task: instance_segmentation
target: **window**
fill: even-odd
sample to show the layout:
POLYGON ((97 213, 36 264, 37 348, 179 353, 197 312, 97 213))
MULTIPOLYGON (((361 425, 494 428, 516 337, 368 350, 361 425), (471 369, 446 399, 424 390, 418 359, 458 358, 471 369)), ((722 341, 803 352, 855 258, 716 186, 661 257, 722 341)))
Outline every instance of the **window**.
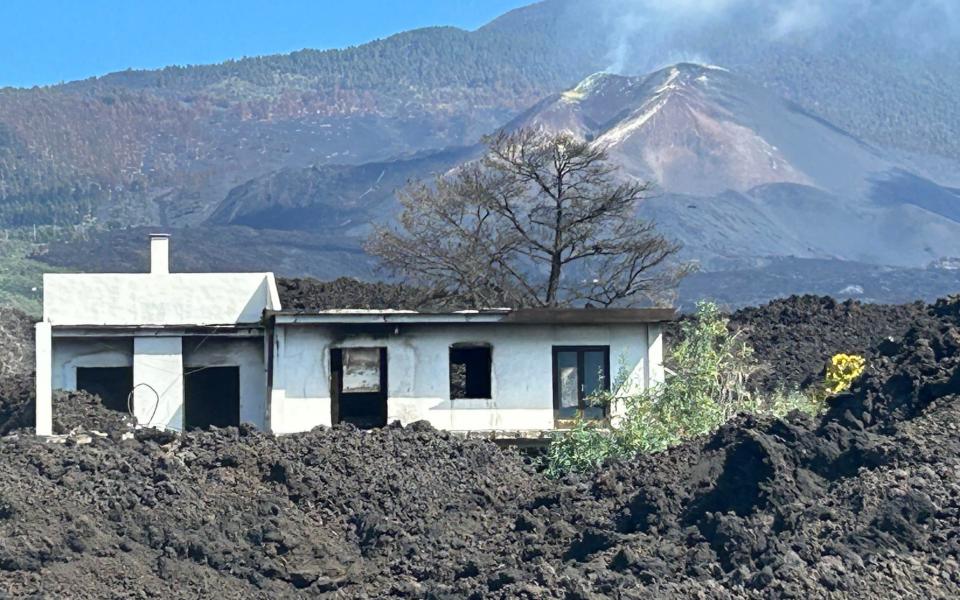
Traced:
POLYGON ((593 406, 588 403, 588 398, 594 393, 610 390, 609 375, 609 346, 558 346, 553 348, 554 396, 554 407, 556 420, 572 420, 579 414, 588 419, 600 419, 605 417, 606 409, 602 406, 593 406))
POLYGON ((383 427, 387 424, 388 408, 388 359, 386 346, 373 348, 330 348, 331 423, 350 423, 361 428, 383 427))
POLYGON ((488 399, 492 398, 491 381, 491 373, 492 355, 490 346, 462 346, 456 345, 450 348, 449 361, 450 399, 488 399))
POLYGON ((342 353, 342 393, 380 393, 381 366, 380 359, 380 348, 343 348, 342 353))
POLYGON ((240 426, 240 402, 239 367, 185 367, 184 387, 183 425, 185 429, 204 429, 214 426, 219 427, 240 426))
POLYGON ((133 386, 133 367, 77 367, 76 372, 76 388, 99 396, 104 406, 109 409, 125 413, 129 412, 128 398, 133 386))

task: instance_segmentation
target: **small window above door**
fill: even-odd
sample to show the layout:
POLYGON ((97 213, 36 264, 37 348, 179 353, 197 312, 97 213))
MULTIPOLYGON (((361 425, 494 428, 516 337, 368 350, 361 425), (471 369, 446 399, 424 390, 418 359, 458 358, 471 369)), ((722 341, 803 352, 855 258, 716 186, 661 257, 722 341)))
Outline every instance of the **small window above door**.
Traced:
POLYGON ((581 416, 586 419, 602 419, 607 416, 605 407, 592 405, 589 400, 593 395, 610 389, 609 346, 554 346, 553 351, 553 388, 555 419, 559 427, 581 416))

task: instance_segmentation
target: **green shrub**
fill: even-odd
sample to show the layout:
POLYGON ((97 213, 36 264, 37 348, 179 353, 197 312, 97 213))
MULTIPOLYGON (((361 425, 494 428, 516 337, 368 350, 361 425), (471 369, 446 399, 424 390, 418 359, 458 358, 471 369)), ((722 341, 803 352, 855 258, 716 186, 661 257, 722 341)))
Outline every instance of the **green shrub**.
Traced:
POLYGON ((635 394, 630 394, 624 365, 610 391, 592 398, 593 402, 622 408, 613 428, 606 428, 597 423, 577 421, 573 428, 555 434, 546 458, 546 470, 549 476, 557 477, 569 472, 591 471, 609 457, 629 458, 639 453, 659 452, 692 438, 711 433, 737 413, 767 414, 781 417, 796 409, 813 415, 822 410, 822 401, 817 396, 796 390, 784 391, 765 397, 758 396, 749 386, 750 378, 762 368, 751 346, 744 341, 742 332, 729 330, 727 319, 714 303, 701 302, 694 318, 682 322, 680 339, 667 356, 664 383, 635 394))
POLYGON ((663 383, 637 395, 629 395, 619 400, 624 408, 624 415, 616 435, 621 438, 620 445, 628 452, 658 452, 688 439, 713 431, 755 399, 748 386, 749 379, 759 368, 752 348, 744 341, 740 332, 730 332, 726 318, 714 303, 703 302, 698 305, 696 317, 682 323, 680 339, 668 356, 666 377, 663 383))
POLYGON ((820 414, 825 409, 825 396, 815 391, 793 389, 780 389, 769 395, 758 398, 757 402, 744 406, 743 412, 761 415, 768 415, 780 418, 784 417, 793 411, 797 411, 814 416, 820 414))
POLYGON ((588 421, 579 418, 573 427, 564 431, 552 439, 546 458, 546 474, 554 479, 570 472, 586 472, 596 468, 609 457, 622 455, 620 449, 614 447, 618 439, 607 430, 603 429, 600 423, 588 421))

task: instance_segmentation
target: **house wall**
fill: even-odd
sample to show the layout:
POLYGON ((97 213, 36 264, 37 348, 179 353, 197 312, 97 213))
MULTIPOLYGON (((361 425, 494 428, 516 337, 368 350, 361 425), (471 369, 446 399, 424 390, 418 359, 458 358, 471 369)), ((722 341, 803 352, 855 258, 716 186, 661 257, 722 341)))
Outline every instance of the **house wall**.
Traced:
POLYGON ((76 390, 76 375, 78 367, 131 367, 133 363, 133 342, 132 338, 58 338, 53 341, 53 360, 52 383, 53 389, 66 390, 76 390))
POLYGON ((53 389, 75 390, 77 367, 134 367, 134 409, 140 423, 180 430, 183 426, 183 368, 237 366, 240 373, 240 422, 248 422, 259 428, 266 428, 266 385, 263 337, 235 338, 209 336, 161 337, 94 337, 56 338, 52 340, 51 380, 53 389))
POLYGON ((278 309, 279 302, 272 274, 261 273, 243 274, 194 273, 160 274, 154 273, 131 274, 44 274, 44 320, 55 326, 64 325, 160 326, 165 325, 217 325, 260 322, 263 309, 278 309))
POLYGON ((50 324, 42 321, 35 324, 35 358, 36 362, 35 381, 35 430, 37 435, 44 436, 52 435, 52 388, 51 390, 53 363, 52 332, 50 324))
POLYGON ((550 429, 554 427, 553 400, 552 349, 553 345, 609 345, 612 376, 615 381, 622 365, 626 383, 631 389, 642 389, 660 377, 647 360, 649 342, 660 343, 659 327, 642 324, 607 326, 473 324, 469 325, 393 325, 379 333, 364 332, 344 333, 348 330, 327 325, 277 325, 275 332, 273 385, 270 392, 270 426, 274 433, 292 433, 331 423, 330 348, 386 346, 388 369, 388 419, 408 423, 419 420, 429 420, 435 427, 451 430, 507 430, 550 429), (456 343, 482 343, 492 345, 491 399, 449 399, 449 347, 456 343))
POLYGON ((217 338, 192 338, 184 340, 184 365, 187 370, 203 367, 239 367, 240 391, 240 423, 249 423, 261 429, 266 429, 266 404, 267 390, 263 338, 229 339, 218 339, 217 338))
POLYGON ((133 405, 137 423, 142 425, 179 430, 183 430, 183 401, 184 400, 182 337, 154 337, 134 337, 133 368, 133 380, 134 386, 133 405))

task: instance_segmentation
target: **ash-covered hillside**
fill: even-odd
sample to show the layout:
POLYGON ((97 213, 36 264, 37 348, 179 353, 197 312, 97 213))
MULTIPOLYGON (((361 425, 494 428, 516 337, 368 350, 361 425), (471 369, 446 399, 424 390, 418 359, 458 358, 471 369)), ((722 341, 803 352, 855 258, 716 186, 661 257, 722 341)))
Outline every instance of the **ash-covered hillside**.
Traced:
POLYGON ((654 182, 656 193, 641 207, 640 216, 657 222, 663 231, 684 244, 686 255, 713 271, 718 263, 776 257, 842 260, 920 268, 942 257, 960 255, 960 214, 950 205, 960 199, 957 192, 903 171, 894 157, 738 75, 720 67, 680 63, 638 78, 597 73, 569 90, 545 100, 510 125, 568 133, 606 149, 623 177, 654 182))

